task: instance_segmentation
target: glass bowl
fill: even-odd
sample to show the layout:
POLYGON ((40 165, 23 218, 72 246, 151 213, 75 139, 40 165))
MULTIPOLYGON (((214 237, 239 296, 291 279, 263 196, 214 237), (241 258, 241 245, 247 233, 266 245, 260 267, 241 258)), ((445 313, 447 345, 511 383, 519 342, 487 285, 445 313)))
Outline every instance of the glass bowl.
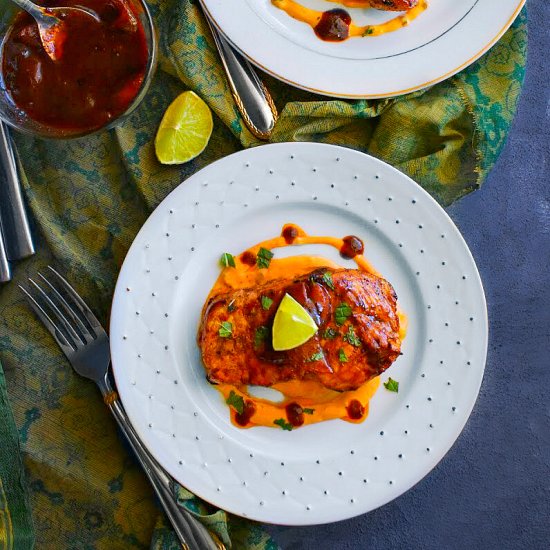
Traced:
MULTIPOLYGON (((143 26, 148 50, 148 60, 142 85, 134 99, 126 110, 117 117, 100 127, 83 131, 79 129, 75 130, 55 128, 42 124, 30 118, 20 109, 15 105, 6 90, 0 70, 0 119, 18 131, 40 137, 58 139, 76 138, 91 134, 117 126, 133 112, 143 99, 146 94, 152 79, 156 67, 158 52, 157 38, 152 17, 144 0, 127 0, 133 7, 143 26)), ((0 69, 2 65, 2 57, 3 45, 14 18, 20 10, 9 0, 0 0, 0 69)))

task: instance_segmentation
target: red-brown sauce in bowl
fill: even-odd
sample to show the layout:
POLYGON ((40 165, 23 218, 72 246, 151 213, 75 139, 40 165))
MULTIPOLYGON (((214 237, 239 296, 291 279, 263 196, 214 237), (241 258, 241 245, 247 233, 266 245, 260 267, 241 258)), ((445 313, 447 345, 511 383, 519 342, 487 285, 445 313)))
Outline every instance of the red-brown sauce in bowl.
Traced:
MULTIPOLYGON (((100 22, 86 15, 74 14, 63 18, 66 34, 61 57, 55 62, 47 55, 41 42, 36 22, 28 13, 21 13, 17 16, 6 38, 2 53, 2 76, 7 92, 15 104, 30 118, 49 127, 74 132, 86 132, 102 127, 125 112, 137 95, 142 85, 148 62, 148 48, 144 28, 137 14, 137 10, 129 0, 78 0, 77 5, 89 8, 99 16, 100 22)), ((47 7, 68 7, 74 5, 72 0, 44 0, 41 4, 47 7)))

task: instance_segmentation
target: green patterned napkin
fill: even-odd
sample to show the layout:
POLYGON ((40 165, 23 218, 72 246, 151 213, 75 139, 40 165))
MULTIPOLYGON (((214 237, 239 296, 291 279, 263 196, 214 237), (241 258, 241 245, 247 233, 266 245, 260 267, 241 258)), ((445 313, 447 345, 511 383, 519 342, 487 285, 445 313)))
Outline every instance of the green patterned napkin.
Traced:
MULTIPOLYGON (((259 142, 244 128, 230 94, 210 35, 195 1, 151 0, 150 4, 159 29, 161 48, 160 66, 149 95, 135 113, 118 129, 76 141, 50 142, 17 135, 26 194, 36 226, 38 255, 16 266, 16 280, 0 289, 0 351, 15 424, 7 400, 3 378, 0 374, 0 549, 31 549, 33 537, 39 549, 118 550, 179 547, 153 497, 151 489, 123 442, 93 383, 75 375, 47 332, 39 325, 22 300, 16 284, 50 263, 62 270, 107 326, 110 303, 118 271, 134 236, 156 205, 180 182, 214 160, 259 142), (215 114, 215 128, 209 146, 199 158, 182 166, 161 166, 154 157, 153 137, 164 110, 181 91, 193 89, 208 102, 215 114), (25 468, 26 483, 19 460, 19 444, 25 468)), ((498 45, 469 69, 439 85, 396 99, 360 101, 329 100, 265 78, 281 114, 271 141, 313 141, 338 144, 371 153, 410 175, 445 205, 479 187, 493 166, 502 147, 514 113, 523 78, 526 46, 526 17, 523 13, 498 45)), ((227 544, 239 549, 268 549, 277 547, 260 526, 210 508, 182 489, 178 493, 179 502, 200 516, 227 544)))
POLYGON ((17 541, 17 548, 31 548, 33 541, 33 531, 27 489, 21 461, 19 441, 13 416, 8 401, 4 376, 0 364, 0 550, 14 548, 17 541))

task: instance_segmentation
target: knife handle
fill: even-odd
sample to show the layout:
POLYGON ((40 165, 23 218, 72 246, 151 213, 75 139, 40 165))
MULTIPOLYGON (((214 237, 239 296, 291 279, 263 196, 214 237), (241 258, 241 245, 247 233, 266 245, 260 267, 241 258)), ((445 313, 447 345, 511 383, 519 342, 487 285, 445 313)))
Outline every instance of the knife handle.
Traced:
POLYGON ((0 215, 7 257, 11 260, 19 260, 34 254, 35 250, 25 207, 16 164, 14 149, 6 125, 0 121, 0 164, 3 168, 4 181, 0 181, 0 215))
POLYGON ((11 278, 11 271, 5 247, 2 233, 1 229, 1 222, 0 225, 0 283, 10 282, 11 278))

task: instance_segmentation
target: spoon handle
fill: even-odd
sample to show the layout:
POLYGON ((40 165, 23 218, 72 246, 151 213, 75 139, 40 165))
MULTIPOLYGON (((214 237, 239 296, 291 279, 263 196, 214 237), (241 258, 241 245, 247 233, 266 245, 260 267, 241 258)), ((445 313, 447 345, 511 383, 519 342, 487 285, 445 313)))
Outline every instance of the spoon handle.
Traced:
POLYGON ((15 156, 15 152, 6 125, 0 121, 0 216, 2 220, 2 227, 7 255, 10 260, 17 260, 25 258, 34 254, 35 250, 20 183, 15 156))
POLYGON ((248 61, 241 56, 217 29, 210 15, 202 3, 204 14, 208 23, 228 80, 233 98, 245 124, 254 136, 262 140, 269 140, 278 117, 277 110, 270 94, 248 61))
POLYGON ((44 19, 45 15, 42 8, 34 3, 30 0, 11 0, 22 9, 26 11, 30 14, 36 19, 44 19))

